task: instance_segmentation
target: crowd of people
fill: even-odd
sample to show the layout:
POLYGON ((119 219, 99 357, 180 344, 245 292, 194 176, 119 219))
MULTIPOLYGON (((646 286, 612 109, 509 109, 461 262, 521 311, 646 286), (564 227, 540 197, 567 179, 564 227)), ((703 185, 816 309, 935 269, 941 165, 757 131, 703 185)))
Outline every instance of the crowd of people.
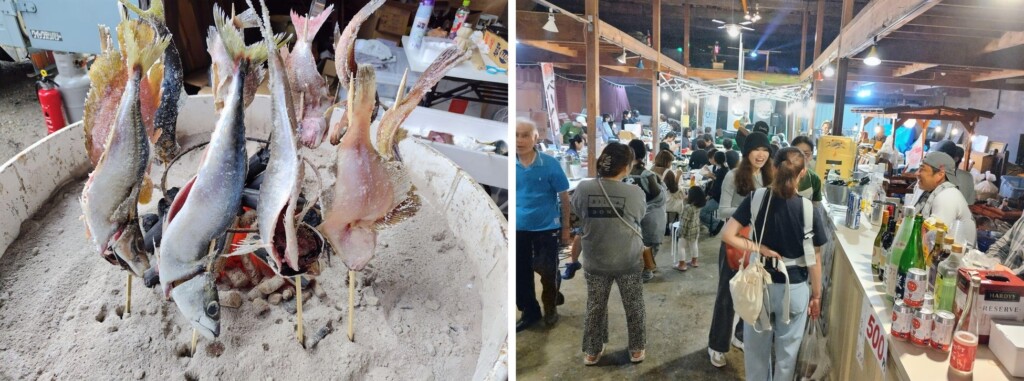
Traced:
MULTIPOLYGON (((727 366, 725 354, 733 347, 743 351, 746 380, 793 380, 797 353, 809 320, 820 318, 822 291, 821 247, 829 241, 824 213, 806 211, 821 207, 823 180, 810 169, 815 156, 816 136, 798 136, 787 142, 781 135, 770 135, 764 122, 741 127, 736 139, 722 138, 717 141, 708 131, 693 135, 689 129, 666 132, 658 142, 660 150, 648 166, 648 148, 643 141, 607 142, 596 161, 596 178, 581 180, 569 195, 565 174, 550 164, 554 159, 536 151, 537 128, 527 119, 517 121, 517 306, 522 312, 516 331, 524 330, 543 319, 550 328, 557 323, 556 305, 564 301, 558 289, 560 279, 571 279, 578 269, 585 273, 587 294, 581 346, 585 366, 599 363, 608 341, 608 302, 612 283, 618 285, 627 321, 629 361, 640 362, 647 358, 644 283, 655 276, 656 261, 666 235, 678 240, 672 256, 673 270, 686 271, 700 265, 699 240, 719 237, 717 292, 707 337, 709 362, 716 367, 727 366), (729 286, 738 269, 730 263, 729 250, 749 253, 748 260, 762 260, 771 277, 764 317, 750 321, 738 317, 735 304, 729 286), (564 275, 557 277, 559 241, 573 244, 564 275), (541 275, 543 317, 534 290, 534 272, 541 275), (684 149, 690 160, 687 168, 675 164, 684 149), (701 184, 687 181, 697 173, 709 180, 701 184)), ((916 173, 918 184, 906 203, 925 216, 957 223, 964 242, 976 242, 974 220, 967 206, 974 194, 962 185, 957 160, 963 157, 952 142, 939 142, 925 155, 916 173)), ((1006 269, 1024 277, 1024 218, 988 250, 988 255, 1000 259, 1006 269)), ((822 136, 829 133, 831 126, 822 125, 822 136)))

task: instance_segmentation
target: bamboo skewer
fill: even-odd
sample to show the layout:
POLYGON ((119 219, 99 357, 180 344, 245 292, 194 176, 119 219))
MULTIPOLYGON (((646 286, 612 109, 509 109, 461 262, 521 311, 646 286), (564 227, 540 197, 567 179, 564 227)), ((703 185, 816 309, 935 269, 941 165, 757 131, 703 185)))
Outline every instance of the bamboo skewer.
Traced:
POLYGON ((305 347, 304 343, 303 326, 302 308, 303 301, 302 297, 301 280, 301 275, 295 275, 296 298, 297 318, 297 338, 300 344, 305 347))
POLYGON ((128 273, 127 280, 126 304, 125 312, 125 316, 131 313, 131 303, 132 285, 132 281, 133 275, 130 273, 128 273))
POLYGON ((198 333, 197 329, 193 328, 192 338, 191 342, 191 346, 190 357, 194 357, 194 354, 196 349, 198 338, 198 333))
POLYGON ((349 270, 348 274, 349 278, 349 299, 348 322, 348 337, 350 341, 354 341, 354 308, 355 286, 355 271, 349 270))

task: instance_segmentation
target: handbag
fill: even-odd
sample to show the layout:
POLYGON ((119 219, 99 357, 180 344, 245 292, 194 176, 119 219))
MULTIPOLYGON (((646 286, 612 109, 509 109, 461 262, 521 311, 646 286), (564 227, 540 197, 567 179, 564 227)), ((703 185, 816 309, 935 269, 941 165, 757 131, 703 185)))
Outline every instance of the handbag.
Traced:
MULTIPOLYGON (((768 315, 768 310, 765 306, 770 305, 769 294, 767 290, 767 285, 772 283, 771 276, 765 268, 758 252, 751 252, 750 259, 740 264, 740 268, 729 282, 730 293, 732 297, 735 312, 757 332, 772 330, 771 322, 768 315), (766 325, 758 325, 762 321, 766 325)), ((782 317, 787 324, 790 320, 789 311, 790 295, 789 288, 786 287, 784 299, 782 317)), ((785 276, 788 287, 788 273, 784 265, 778 259, 772 259, 772 264, 785 276)), ((755 198, 763 198, 763 194, 756 193, 768 191, 769 202, 767 212, 770 208, 771 190, 760 189, 755 191, 755 198)), ((760 232, 757 236, 757 246, 760 247, 765 227, 768 224, 763 224, 760 232)))

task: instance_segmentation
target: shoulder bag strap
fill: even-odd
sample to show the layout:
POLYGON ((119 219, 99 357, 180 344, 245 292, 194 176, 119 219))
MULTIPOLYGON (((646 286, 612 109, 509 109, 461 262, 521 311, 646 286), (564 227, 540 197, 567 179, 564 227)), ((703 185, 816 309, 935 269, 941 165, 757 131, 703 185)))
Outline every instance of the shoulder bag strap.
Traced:
POLYGON ((600 178, 594 180, 598 183, 598 184, 606 200, 613 211, 621 222, 625 224, 634 232, 639 236, 642 237, 642 233, 632 224, 631 224, 622 217, 608 195, 602 183, 600 178))

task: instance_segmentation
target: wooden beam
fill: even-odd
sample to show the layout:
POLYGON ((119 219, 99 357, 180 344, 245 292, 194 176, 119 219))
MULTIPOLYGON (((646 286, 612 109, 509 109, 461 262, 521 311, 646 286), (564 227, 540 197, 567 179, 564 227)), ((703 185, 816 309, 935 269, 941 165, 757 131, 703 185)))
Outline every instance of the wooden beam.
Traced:
MULTIPOLYGON (((1022 69, 1019 56, 1019 48, 993 52, 980 56, 976 54, 977 50, 976 44, 943 42, 943 41, 920 40, 914 41, 885 39, 877 45, 879 55, 887 63, 913 63, 932 64, 940 66, 964 67, 993 70, 1015 70, 1022 69)), ((867 52, 862 52, 858 57, 863 56, 867 52)))
MULTIPOLYGON (((748 71, 744 73, 744 79, 761 84, 773 86, 779 86, 796 84, 800 82, 799 76, 791 75, 771 73, 767 73, 755 71, 748 71)), ((737 72, 734 70, 723 70, 696 68, 688 68, 688 77, 693 78, 697 78, 706 81, 711 81, 737 78, 737 72)))
POLYGON ((842 5, 841 22, 841 26, 844 27, 849 24, 854 14, 853 10, 854 0, 843 0, 842 5))
POLYGON ((901 77, 915 73, 938 66, 939 65, 931 64, 914 63, 899 68, 893 71, 892 76, 895 77, 901 77))
POLYGON ((1000 37, 989 42, 981 49, 981 53, 989 53, 1014 47, 1024 45, 1024 31, 1007 31, 1000 37))
POLYGON ((575 58, 579 56, 579 52, 575 49, 547 41, 531 40, 522 40, 520 43, 536 48, 559 54, 568 57, 575 58))
POLYGON ((1024 76, 1024 70, 1004 70, 1002 71, 996 71, 983 74, 979 74, 972 77, 971 82, 981 82, 988 81, 1011 78, 1019 77, 1024 76))
POLYGON ((586 73, 586 82, 585 86, 586 92, 587 118, 587 134, 591 144, 587 144, 588 156, 588 177, 596 177, 596 158, 598 154, 596 149, 597 123, 598 123, 600 91, 600 51, 602 23, 599 23, 598 0, 585 0, 586 16, 594 21, 587 32, 586 73))
POLYGON ((601 37, 612 43, 623 47, 629 51, 640 55, 644 59, 655 62, 660 62, 663 70, 678 75, 687 75, 687 68, 675 61, 670 59, 642 42, 602 21, 596 19, 595 24, 600 24, 601 37))
POLYGON ((806 66, 806 42, 808 25, 808 17, 807 4, 805 1, 805 6, 802 15, 801 37, 800 54, 800 63, 799 70, 803 71, 806 66))
MULTIPOLYGON (((939 1, 919 0, 887 0, 869 2, 842 30, 837 38, 817 56, 811 66, 801 74, 801 78, 805 80, 812 77, 814 70, 825 65, 828 61, 836 57, 840 58, 853 56, 868 48, 877 35, 880 39, 885 36, 878 36, 878 34, 898 29, 913 19, 940 3, 939 1)), ((911 49, 916 53, 919 49, 911 49)))
POLYGON ((818 0, 817 7, 815 35, 814 48, 813 61, 816 61, 820 55, 822 50, 825 9, 825 0, 818 0))
POLYGON ((548 13, 544 12, 538 12, 516 11, 515 18, 517 26, 516 33, 516 39, 520 41, 529 40, 556 42, 562 41, 571 42, 579 42, 585 40, 585 30, 579 22, 571 18, 560 13, 555 14, 556 23, 559 27, 559 33, 552 33, 544 30, 543 27, 548 19, 548 13))
POLYGON ((691 14, 692 6, 689 4, 684 4, 683 13, 684 32, 683 43, 683 65, 689 67, 691 66, 690 57, 690 41, 692 25, 691 14))

